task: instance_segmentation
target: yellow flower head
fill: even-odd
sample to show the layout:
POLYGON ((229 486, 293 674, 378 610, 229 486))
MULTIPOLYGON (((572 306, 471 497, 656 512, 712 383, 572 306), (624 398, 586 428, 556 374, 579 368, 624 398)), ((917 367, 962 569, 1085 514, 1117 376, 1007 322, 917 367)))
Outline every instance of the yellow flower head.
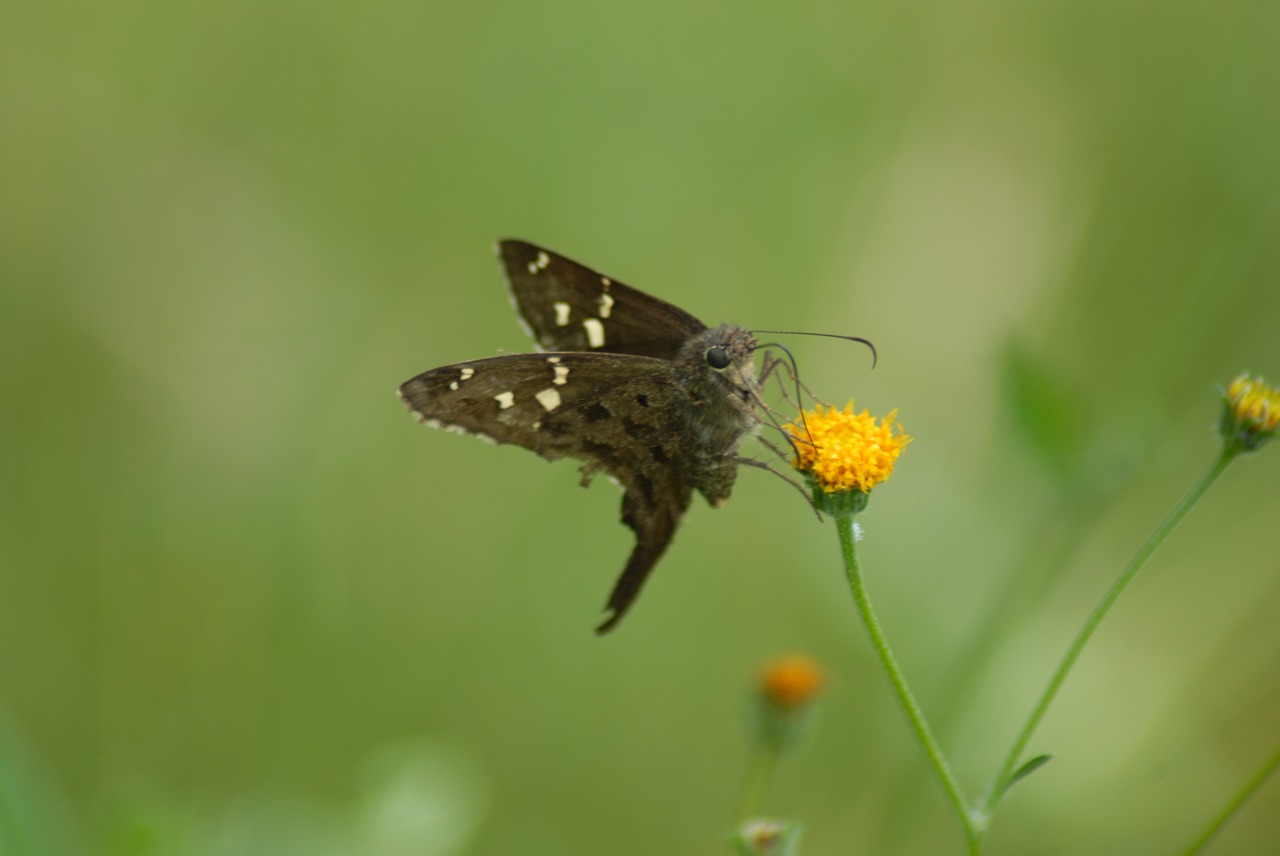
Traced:
POLYGON ((1280 391, 1259 377, 1243 373, 1232 381, 1223 394, 1224 408, 1219 430, 1228 446, 1243 451, 1255 450, 1272 437, 1280 425, 1280 391))
POLYGON ((866 494, 892 474, 894 464, 904 447, 912 438, 902 432, 901 426, 893 424, 898 411, 893 411, 880 423, 865 410, 855 415, 851 401, 843 410, 819 405, 812 411, 805 411, 803 421, 798 420, 788 425, 787 429, 794 438, 797 457, 792 466, 806 474, 825 493, 856 491, 866 494))
POLYGON ((764 699, 778 709, 789 711, 805 706, 814 700, 824 684, 823 671, 813 659, 803 654, 792 654, 778 657, 770 661, 761 672, 758 685, 764 699))
POLYGON ((816 707, 815 703, 825 682, 823 671, 813 659, 803 654, 791 654, 774 658, 763 667, 757 678, 753 709, 756 738, 762 746, 776 752, 792 748, 808 733, 816 707))

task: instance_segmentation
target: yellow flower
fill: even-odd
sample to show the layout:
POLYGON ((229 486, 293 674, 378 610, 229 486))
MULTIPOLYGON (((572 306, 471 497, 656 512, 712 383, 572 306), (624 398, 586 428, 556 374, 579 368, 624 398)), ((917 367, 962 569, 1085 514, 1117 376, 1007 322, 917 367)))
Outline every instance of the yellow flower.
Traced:
POLYGON ((825 682, 825 677, 821 668, 812 658, 804 654, 790 654, 777 657, 765 664, 758 675, 753 706, 756 738, 761 746, 772 752, 780 752, 794 747, 808 732, 816 707, 815 703, 825 682))
POLYGON ((1220 426, 1220 431, 1226 443, 1241 450, 1255 450, 1272 437, 1280 425, 1280 392, 1260 377, 1250 375, 1246 372, 1234 379, 1223 393, 1224 410, 1220 426))
POLYGON ((822 405, 804 413, 804 418, 788 425, 787 429, 795 439, 796 459, 793 466, 810 477, 823 492, 832 493, 855 490, 865 494, 892 474, 894 464, 904 447, 912 438, 902 432, 901 426, 893 424, 898 411, 892 411, 881 424, 865 410, 855 415, 851 401, 842 411, 829 406, 824 413, 822 405))
POLYGON ((804 706, 813 701, 821 689, 824 682, 823 671, 813 659, 803 654, 792 654, 778 657, 767 663, 760 675, 758 686, 763 697, 773 706, 785 711, 791 711, 804 706))

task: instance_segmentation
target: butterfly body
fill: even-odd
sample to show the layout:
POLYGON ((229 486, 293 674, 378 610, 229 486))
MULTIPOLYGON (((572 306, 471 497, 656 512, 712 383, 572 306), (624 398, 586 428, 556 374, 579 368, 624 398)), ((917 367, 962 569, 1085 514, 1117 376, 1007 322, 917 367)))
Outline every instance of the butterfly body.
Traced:
POLYGON ((596 473, 606 473, 623 488, 622 521, 636 533, 636 544, 605 608, 611 613, 597 632, 611 630, 633 602, 650 571, 667 548, 696 490, 717 507, 730 496, 737 472, 737 448, 761 425, 760 390, 752 357, 757 343, 749 330, 727 324, 710 329, 684 311, 537 246, 519 241, 503 241, 498 246, 518 314, 543 352, 497 356, 441 367, 419 375, 400 386, 400 397, 418 419, 428 425, 527 448, 548 460, 580 459, 585 486, 596 473))

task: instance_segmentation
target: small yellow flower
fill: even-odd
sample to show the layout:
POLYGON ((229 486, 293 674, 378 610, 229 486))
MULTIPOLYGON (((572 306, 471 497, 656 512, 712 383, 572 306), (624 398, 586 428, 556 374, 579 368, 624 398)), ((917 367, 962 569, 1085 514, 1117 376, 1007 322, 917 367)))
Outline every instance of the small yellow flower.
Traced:
POLYGON ((759 689, 766 700, 779 710, 792 711, 811 703, 820 691, 825 681, 822 670, 813 659, 803 654, 792 654, 778 657, 766 664, 759 677, 759 689))
POLYGON ((865 410, 855 415, 851 401, 843 410, 819 405, 812 411, 805 411, 804 418, 788 425, 787 429, 795 439, 796 459, 792 466, 811 477, 825 494, 855 490, 865 494, 888 478, 902 449, 912 438, 894 423, 898 411, 892 411, 881 424, 865 410))
POLYGON ((1234 379, 1223 393, 1224 408, 1219 430, 1228 446, 1237 446, 1241 450, 1255 450, 1272 437, 1280 426, 1280 390, 1267 384, 1261 377, 1249 375, 1246 371, 1234 379))
POLYGON ((825 677, 821 668, 811 657, 803 654, 790 654, 777 657, 766 663, 759 673, 752 705, 756 739, 760 745, 772 752, 779 752, 793 748, 808 734, 816 708, 816 701, 825 682, 825 677))

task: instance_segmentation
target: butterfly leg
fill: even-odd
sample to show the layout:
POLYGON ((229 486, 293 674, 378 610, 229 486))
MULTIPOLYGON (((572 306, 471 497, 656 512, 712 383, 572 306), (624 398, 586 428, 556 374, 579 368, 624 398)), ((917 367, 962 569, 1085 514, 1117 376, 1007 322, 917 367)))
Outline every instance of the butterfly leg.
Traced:
POLYGON ((798 410, 802 409, 800 398, 801 392, 817 403, 829 406, 826 402, 817 397, 799 378, 796 368, 789 361, 776 357, 772 353, 766 352, 763 360, 759 383, 762 387, 769 380, 776 376, 782 395, 789 405, 798 410), (788 384, 794 385, 796 389, 796 394, 794 398, 788 384))
MULTIPOLYGON (((770 472, 800 492, 815 513, 819 522, 823 522, 823 517, 809 492, 802 485, 768 463, 745 457, 735 457, 736 463, 770 472)), ((782 457, 782 452, 765 441, 760 441, 769 447, 782 457)))

